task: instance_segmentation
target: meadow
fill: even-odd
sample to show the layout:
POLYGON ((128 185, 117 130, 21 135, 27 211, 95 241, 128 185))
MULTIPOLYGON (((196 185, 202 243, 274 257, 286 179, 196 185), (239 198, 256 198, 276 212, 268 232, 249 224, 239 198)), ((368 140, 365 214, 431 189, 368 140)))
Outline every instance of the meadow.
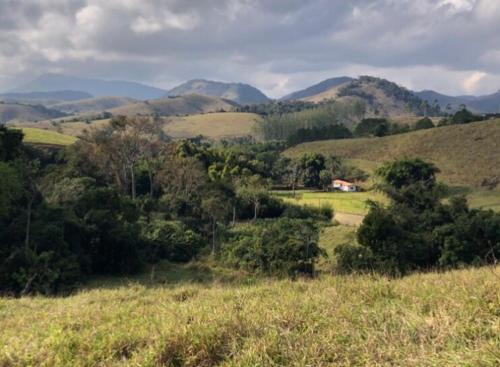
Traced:
POLYGON ((251 113, 225 112, 223 113, 213 113, 199 114, 180 117, 168 117, 167 122, 164 129, 167 134, 175 138, 183 138, 194 137, 200 135, 210 138, 219 139, 219 138, 241 136, 251 135, 253 127, 260 118, 258 115, 251 113))
POLYGON ((301 205, 308 205, 321 207, 323 205, 332 207, 337 212, 359 215, 363 215, 367 213, 368 208, 366 202, 369 200, 375 201, 383 203, 387 203, 387 198, 382 194, 373 190, 369 191, 346 193, 348 192, 328 192, 309 190, 298 190, 294 197, 292 191, 276 191, 275 194, 287 202, 289 202, 301 205))
POLYGON ((40 144, 55 145, 64 146, 72 144, 76 142, 77 138, 73 136, 66 135, 53 131, 26 127, 21 129, 25 135, 24 140, 26 143, 33 144, 40 144))
POLYGON ((368 275, 338 276, 322 273, 315 279, 282 280, 260 278, 235 271, 231 279, 225 272, 215 273, 195 264, 173 266, 167 263, 152 276, 98 282, 68 297, 0 298, 0 366, 221 366, 498 366, 500 362, 500 295, 499 290, 500 268, 465 269, 442 273, 415 274, 398 280, 368 275))

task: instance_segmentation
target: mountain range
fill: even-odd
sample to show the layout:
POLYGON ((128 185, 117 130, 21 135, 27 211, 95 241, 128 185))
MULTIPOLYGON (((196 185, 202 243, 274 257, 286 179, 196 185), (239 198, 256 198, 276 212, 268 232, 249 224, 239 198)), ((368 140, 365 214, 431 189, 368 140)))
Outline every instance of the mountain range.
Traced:
MULTIPOLYGON (((3 122, 8 116, 13 120, 19 120, 23 115, 37 120, 47 116, 54 116, 56 111, 65 114, 79 114, 108 111, 117 113, 121 111, 144 113, 159 113, 182 114, 218 110, 228 110, 238 105, 265 103, 271 101, 265 94, 251 85, 240 83, 227 83, 202 79, 193 79, 168 90, 157 88, 134 82, 83 78, 58 74, 46 74, 26 84, 0 95, 0 101, 4 101, 3 110, 7 109, 6 103, 10 103, 9 113, 4 114, 3 122), (39 109, 34 109, 33 105, 42 105, 53 111, 48 113, 39 109), (193 97, 194 94, 216 99, 205 100, 193 97), (188 106, 189 101, 196 101, 192 107, 188 106), (23 112, 21 104, 29 105, 23 112), (175 100, 179 96, 188 97, 175 100), (19 111, 18 117, 13 111, 19 111)), ((384 79, 366 76, 355 78, 343 76, 327 79, 278 99, 282 101, 298 100, 318 103, 324 100, 360 100, 366 103, 369 111, 389 115, 422 113, 423 101, 427 101, 429 106, 438 104, 444 112, 454 112, 462 105, 477 113, 500 113, 500 92, 482 96, 450 96, 430 90, 412 91, 384 79)))
POLYGON ((49 92, 61 91, 66 90, 79 91, 87 93, 94 97, 106 97, 110 96, 123 97, 127 97, 141 100, 160 98, 164 96, 168 91, 161 89, 134 82, 85 78, 50 73, 45 74, 34 80, 26 84, 9 91, 9 93, 49 92))

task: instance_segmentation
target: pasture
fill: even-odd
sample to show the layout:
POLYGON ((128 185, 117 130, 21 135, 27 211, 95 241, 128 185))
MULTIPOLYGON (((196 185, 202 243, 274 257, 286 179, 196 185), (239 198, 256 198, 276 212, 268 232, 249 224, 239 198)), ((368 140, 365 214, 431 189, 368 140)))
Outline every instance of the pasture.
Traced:
POLYGON ((321 206, 326 205, 332 207, 336 213, 344 213, 358 215, 363 215, 367 213, 368 208, 366 202, 368 200, 377 201, 383 203, 387 203, 387 198, 381 193, 374 191, 352 192, 350 193, 337 191, 333 192, 326 192, 310 190, 298 190, 294 197, 292 191, 275 191, 274 194, 288 202, 302 205, 321 206))
POLYGON ((237 272, 232 277, 195 264, 173 266, 165 262, 154 275, 110 281, 100 280, 98 288, 92 286, 67 297, 44 297, 0 298, 0 366, 9 366, 253 366, 498 366, 500 362, 500 295, 498 287, 500 268, 458 270, 444 273, 415 274, 398 280, 372 275, 339 276, 324 274, 315 279, 285 280, 253 277, 237 272))
POLYGON ((166 118, 166 123, 164 129, 167 134, 175 138, 187 138, 202 135, 209 138, 217 139, 231 137, 251 135, 253 131, 253 126, 260 118, 258 115, 251 113, 225 112, 223 113, 211 113, 191 115, 180 117, 170 117, 166 118))
POLYGON ((21 129, 25 135, 24 142, 31 144, 38 144, 55 145, 64 146, 72 144, 77 141, 76 137, 67 135, 52 131, 35 128, 30 128, 26 127, 21 129))

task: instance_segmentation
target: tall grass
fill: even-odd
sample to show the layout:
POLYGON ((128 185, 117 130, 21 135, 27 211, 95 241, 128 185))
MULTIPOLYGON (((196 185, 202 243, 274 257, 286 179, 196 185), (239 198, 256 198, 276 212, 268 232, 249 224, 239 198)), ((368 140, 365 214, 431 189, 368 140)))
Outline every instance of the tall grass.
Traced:
POLYGON ((145 280, 87 290, 66 298, 43 298, 0 299, 0 366, 333 366, 498 366, 500 362, 500 269, 483 268, 442 273, 418 274, 396 280, 375 276, 338 276, 325 275, 313 280, 259 280, 250 285, 218 282, 168 285, 145 280))

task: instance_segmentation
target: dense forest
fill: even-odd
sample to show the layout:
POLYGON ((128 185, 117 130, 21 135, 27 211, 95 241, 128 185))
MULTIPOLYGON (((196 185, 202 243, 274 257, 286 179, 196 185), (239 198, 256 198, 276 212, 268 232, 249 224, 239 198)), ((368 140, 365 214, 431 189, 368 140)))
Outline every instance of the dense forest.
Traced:
MULTIPOLYGON (((311 207, 288 204, 273 195, 272 188, 281 187, 294 190, 298 187, 329 190, 333 178, 365 181, 368 174, 336 157, 308 153, 295 160, 281 156, 286 144, 281 142, 259 142, 243 138, 214 143, 198 139, 172 141, 162 132, 160 119, 115 117, 106 128, 88 132, 76 143, 63 149, 25 145, 22 131, 0 127, 0 291, 7 294, 62 293, 70 291, 94 275, 119 275, 136 273, 163 260, 182 262, 208 257, 225 265, 267 275, 285 276, 314 275, 316 259, 326 254, 317 243, 322 227, 331 225, 333 209, 329 207, 311 207)), ((464 200, 459 198, 444 203, 445 188, 436 182, 437 167, 418 160, 404 160, 390 163, 378 171, 379 187, 392 201, 388 207, 373 204, 358 232, 357 243, 340 246, 337 252, 339 271, 379 271, 395 275, 429 267, 452 267, 496 261, 500 254, 500 215, 490 211, 470 210, 464 200)), ((326 108, 319 113, 337 114, 339 110, 326 108)), ((349 116, 352 110, 340 110, 349 116)))

